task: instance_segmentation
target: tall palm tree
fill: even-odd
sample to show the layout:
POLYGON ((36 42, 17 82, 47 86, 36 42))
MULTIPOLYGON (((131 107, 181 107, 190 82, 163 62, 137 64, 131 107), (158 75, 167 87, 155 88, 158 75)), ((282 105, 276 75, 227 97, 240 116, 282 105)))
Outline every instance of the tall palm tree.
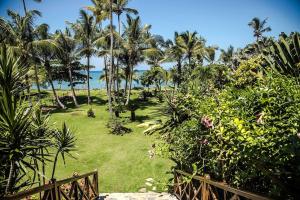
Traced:
MULTIPOLYGON (((114 3, 114 13, 116 13, 118 21, 118 32, 120 36, 121 34, 121 16, 123 13, 127 13, 127 14, 131 13, 136 15, 137 13, 138 15, 138 11, 134 9, 126 7, 128 4, 129 0, 115 0, 114 3)), ((117 56, 116 72, 117 88, 117 92, 119 92, 118 76, 119 72, 119 60, 117 56)), ((120 44, 118 44, 120 51, 120 44)))
POLYGON ((97 30, 96 24, 94 20, 94 17, 90 15, 85 11, 84 10, 80 10, 80 20, 76 23, 72 24, 72 28, 74 29, 75 33, 75 38, 81 41, 81 46, 79 50, 80 54, 85 56, 87 60, 87 78, 88 99, 88 103, 89 105, 91 101, 90 96, 90 60, 91 56, 95 53, 95 49, 94 48, 93 43, 95 39, 97 30))
POLYGON ((182 33, 177 38, 178 47, 179 46, 184 53, 185 55, 185 57, 188 61, 189 66, 190 66, 193 70, 194 66, 191 61, 192 61, 193 56, 195 59, 197 55, 203 56, 204 52, 204 44, 205 40, 197 35, 197 32, 191 32, 187 31, 182 33))
MULTIPOLYGON (((25 0, 22 0, 23 7, 25 15, 27 13, 27 9, 25 0)), ((34 0, 35 2, 39 2, 39 3, 43 0, 34 0)))
POLYGON ((234 53, 234 47, 230 45, 227 50, 221 49, 221 53, 220 58, 221 62, 222 62, 226 65, 230 67, 232 66, 232 61, 234 53))
POLYGON ((152 39, 149 35, 149 31, 151 27, 146 25, 147 26, 142 27, 140 17, 138 17, 134 18, 129 15, 127 15, 127 24, 126 24, 124 32, 122 36, 123 37, 123 41, 120 53, 120 59, 121 63, 127 67, 127 70, 129 74, 128 80, 129 84, 129 87, 127 91, 127 96, 125 104, 128 105, 130 99, 134 68, 139 62, 143 61, 145 52, 149 47, 149 43, 152 39))
POLYGON ((113 77, 114 59, 114 38, 113 21, 113 0, 109 0, 109 8, 110 32, 110 60, 109 77, 109 87, 108 94, 109 110, 111 118, 113 117, 112 100, 112 92, 111 94, 112 86, 113 77))
POLYGON ((270 26, 266 27, 267 22, 267 18, 263 20, 258 19, 260 18, 254 17, 248 24, 249 26, 253 28, 253 34, 255 38, 256 36, 256 40, 257 42, 262 39, 263 35, 263 33, 272 31, 270 26))
POLYGON ((205 49, 205 54, 204 58, 210 63, 208 64, 213 64, 216 58, 216 50, 218 50, 218 47, 214 46, 210 46, 205 49))
POLYGON ((178 43, 179 39, 179 35, 178 32, 175 32, 173 41, 171 40, 167 40, 166 43, 167 47, 166 52, 166 60, 172 62, 176 62, 177 72, 177 86, 179 86, 181 82, 182 78, 182 64, 184 57, 184 52, 180 47, 178 43))
MULTIPOLYGON (((38 70, 35 62, 35 58, 34 47, 40 42, 36 40, 36 31, 34 25, 34 20, 36 16, 41 16, 41 12, 34 10, 26 12, 25 16, 21 16, 17 13, 16 13, 8 9, 8 16, 12 19, 9 21, 3 20, 5 19, 0 20, 0 28, 5 36, 4 42, 12 46, 16 54, 21 56, 25 63, 26 62, 28 67, 34 66, 35 76, 35 80, 37 88, 40 94, 40 86, 38 76, 38 70)), ((29 76, 27 73, 25 77, 26 81, 27 89, 28 94, 30 94, 30 89, 29 76)))
MULTIPOLYGON (((40 92, 41 94, 39 81, 38 74, 38 69, 36 63, 34 63, 34 71, 36 83, 37 88, 38 92, 38 95, 40 99, 40 92)), ((25 0, 22 0, 24 12, 26 16, 27 14, 27 9, 26 5, 25 0)), ((32 39, 31 29, 29 27, 29 35, 31 36, 30 38, 32 41, 33 37, 32 39)), ((39 2, 39 3, 43 0, 34 0, 35 2, 39 2)))
POLYGON ((107 90, 109 108, 110 116, 113 117, 112 102, 112 95, 111 91, 113 78, 114 56, 114 50, 113 46, 114 42, 113 20, 113 5, 114 1, 112 0, 91 0, 93 4, 93 6, 88 6, 87 9, 93 12, 93 13, 96 17, 96 22, 99 23, 106 19, 109 19, 110 35, 110 64, 108 80, 108 92, 107 90))
POLYGON ((106 87, 107 94, 108 92, 108 64, 107 60, 109 55, 109 49, 108 51, 110 44, 110 36, 109 29, 105 29, 101 31, 100 35, 94 42, 94 43, 97 48, 97 53, 99 57, 103 57, 104 67, 103 72, 104 70, 104 75, 106 87))
POLYGON ((57 46, 54 40, 49 33, 49 26, 46 24, 41 24, 37 29, 37 35, 39 39, 40 42, 44 41, 50 41, 46 43, 44 42, 44 45, 38 45, 36 49, 37 53, 37 57, 42 65, 43 65, 46 71, 47 77, 47 79, 50 85, 55 99, 57 103, 60 108, 65 109, 66 107, 60 100, 56 92, 56 90, 53 83, 53 70, 55 74, 55 71, 53 65, 51 65, 51 60, 55 59, 56 53, 59 49, 57 49, 57 46))
POLYGON ((74 67, 78 65, 79 61, 79 57, 77 55, 76 45, 77 45, 75 40, 71 35, 71 34, 67 28, 65 32, 66 33, 59 32, 55 38, 57 45, 59 49, 56 56, 58 60, 63 67, 67 68, 68 74, 72 95, 73 101, 76 107, 77 106, 78 106, 74 87, 75 83, 74 84, 72 72, 74 67))

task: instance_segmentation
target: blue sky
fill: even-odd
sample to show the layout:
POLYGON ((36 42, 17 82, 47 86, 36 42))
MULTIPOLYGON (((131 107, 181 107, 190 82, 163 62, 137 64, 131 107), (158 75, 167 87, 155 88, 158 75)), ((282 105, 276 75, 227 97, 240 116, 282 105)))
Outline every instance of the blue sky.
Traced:
MULTIPOLYGON (((161 35, 165 38, 173 38, 174 31, 181 32, 187 30, 196 31, 207 40, 207 45, 216 45, 222 48, 226 48, 230 45, 236 47, 243 47, 254 40, 251 29, 247 24, 253 17, 268 18, 268 24, 272 27, 272 32, 265 34, 277 37, 280 32, 290 33, 292 31, 300 31, 300 0, 132 0, 128 6, 138 10, 144 24, 152 24, 152 33, 161 35)), ((41 3, 37 3, 32 0, 26 0, 28 9, 35 9, 40 10, 43 14, 42 18, 38 19, 36 23, 49 23, 52 32, 57 29, 61 29, 65 27, 65 21, 75 21, 79 14, 79 10, 90 4, 90 0, 45 0, 41 3)), ((22 0, 0 0, 0 16, 6 17, 6 9, 11 9, 16 11, 23 12, 22 0)), ((102 61, 95 57, 92 62, 98 71, 102 66, 102 61)), ((148 68, 144 64, 140 64, 139 69, 143 69, 148 68)))

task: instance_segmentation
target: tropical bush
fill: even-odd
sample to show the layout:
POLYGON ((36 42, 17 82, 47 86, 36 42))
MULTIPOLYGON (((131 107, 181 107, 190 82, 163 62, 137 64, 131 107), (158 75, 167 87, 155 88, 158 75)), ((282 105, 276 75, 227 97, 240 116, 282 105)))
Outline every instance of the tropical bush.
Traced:
POLYGON ((112 119, 106 124, 107 128, 109 128, 109 132, 112 134, 119 135, 123 135, 131 132, 132 131, 131 129, 124 126, 122 122, 123 121, 121 121, 117 119, 112 119))
MULTIPOLYGON (((16 192, 27 186, 30 186, 37 182, 41 185, 41 174, 45 175, 45 162, 50 160, 49 148, 53 148, 63 155, 64 151, 68 153, 72 150, 70 144, 74 142, 74 136, 70 137, 56 137, 60 131, 56 131, 51 128, 49 124, 49 116, 43 114, 38 105, 34 106, 26 100, 28 97, 24 96, 25 87, 23 81, 26 75, 26 69, 21 59, 14 56, 10 48, 1 45, 0 56, 0 144, 0 153, 1 157, 0 176, 0 196, 6 194, 16 192), (41 165, 42 167, 41 171, 39 170, 41 165), (30 176, 31 173, 35 176, 30 176)), ((56 166, 54 163, 52 179, 53 178, 56 166)), ((45 176, 43 176, 43 183, 45 183, 45 176)), ((56 155, 55 160, 58 159, 56 155)), ((64 128, 67 129, 65 124, 64 128)), ((71 136, 71 133, 67 135, 71 136)))
POLYGON ((296 81, 280 75, 266 75, 265 79, 260 81, 252 87, 247 87, 243 89, 237 89, 233 87, 227 87, 218 95, 201 99, 189 96, 177 107, 178 119, 173 128, 166 131, 171 152, 171 157, 177 162, 179 167, 190 171, 192 164, 197 164, 201 173, 209 173, 214 179, 224 181, 232 185, 245 189, 277 196, 285 196, 297 192, 294 183, 299 183, 300 168, 296 167, 300 165, 300 140, 299 136, 300 128, 300 91, 296 81))
POLYGON ((87 116, 93 118, 95 118, 95 114, 92 108, 89 108, 87 112, 87 116))

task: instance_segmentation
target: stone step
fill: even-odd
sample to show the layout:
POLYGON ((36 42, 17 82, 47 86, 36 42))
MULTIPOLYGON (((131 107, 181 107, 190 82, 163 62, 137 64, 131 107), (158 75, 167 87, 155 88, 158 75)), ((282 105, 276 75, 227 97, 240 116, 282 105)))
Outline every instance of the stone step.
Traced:
POLYGON ((177 200, 177 198, 175 196, 168 193, 159 193, 151 192, 148 192, 144 193, 108 193, 100 194, 100 200, 177 200))

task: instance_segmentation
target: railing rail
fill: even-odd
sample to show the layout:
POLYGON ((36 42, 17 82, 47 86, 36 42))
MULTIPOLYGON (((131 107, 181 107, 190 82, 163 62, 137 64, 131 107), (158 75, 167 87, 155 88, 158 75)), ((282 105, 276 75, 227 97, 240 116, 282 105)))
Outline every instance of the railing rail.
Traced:
POLYGON ((60 200, 64 199, 69 200, 73 199, 77 200, 80 199, 84 199, 88 200, 97 199, 99 195, 98 184, 98 171, 95 171, 81 175, 74 175, 73 177, 62 180, 57 181, 52 179, 51 182, 42 186, 37 187, 11 195, 4 196, 2 200, 12 200, 31 199, 31 196, 40 194, 41 200, 60 200), (91 181, 89 177, 92 177, 92 181, 91 181))
POLYGON ((226 199, 235 200, 243 199, 260 200, 270 200, 269 198, 258 195, 253 193, 240 190, 231 187, 223 183, 213 181, 207 178, 187 173, 180 170, 175 170, 174 183, 174 193, 178 199, 183 200, 181 199, 192 200, 228 200, 226 199), (191 179, 187 181, 184 181, 184 177, 190 177, 191 179))

